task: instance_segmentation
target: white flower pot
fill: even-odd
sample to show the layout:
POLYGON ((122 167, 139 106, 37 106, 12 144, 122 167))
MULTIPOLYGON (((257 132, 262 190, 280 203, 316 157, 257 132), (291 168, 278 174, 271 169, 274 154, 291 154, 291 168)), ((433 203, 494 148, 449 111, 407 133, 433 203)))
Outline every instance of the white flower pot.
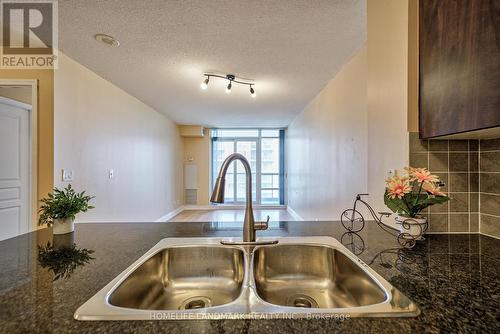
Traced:
POLYGON ((423 217, 419 217, 413 218, 403 216, 398 214, 395 218, 396 222, 399 226, 399 228, 401 233, 406 233, 410 234, 413 238, 420 239, 425 232, 427 228, 427 218, 423 217))
POLYGON ((56 235, 65 234, 70 233, 74 231, 74 219, 66 218, 68 219, 54 219, 53 224, 53 234, 56 235))

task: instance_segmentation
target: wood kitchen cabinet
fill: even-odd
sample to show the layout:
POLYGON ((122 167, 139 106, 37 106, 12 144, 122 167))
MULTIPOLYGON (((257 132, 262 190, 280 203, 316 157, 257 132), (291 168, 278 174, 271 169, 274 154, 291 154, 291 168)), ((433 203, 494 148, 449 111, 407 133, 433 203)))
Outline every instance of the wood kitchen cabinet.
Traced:
POLYGON ((419 125, 421 138, 428 138, 496 127, 500 126, 500 0, 419 0, 419 125))

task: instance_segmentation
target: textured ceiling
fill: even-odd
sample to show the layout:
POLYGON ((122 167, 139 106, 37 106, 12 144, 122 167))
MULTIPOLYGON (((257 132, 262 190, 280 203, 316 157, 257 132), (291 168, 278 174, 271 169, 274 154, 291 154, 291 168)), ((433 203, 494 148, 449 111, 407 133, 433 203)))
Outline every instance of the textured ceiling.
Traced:
POLYGON ((204 0, 182 0, 178 1, 152 0, 59 0, 59 28, 60 48, 66 54, 180 124, 200 124, 211 126, 286 126, 325 85, 364 42, 366 38, 366 0, 204 0), (200 90, 204 72, 233 73, 240 77, 254 79, 257 98, 252 99, 246 86, 234 85, 231 95, 224 94, 226 82, 212 78, 207 91, 200 90), (112 48, 96 42, 92 37, 97 33, 105 33, 116 37, 121 43, 120 47, 112 48))

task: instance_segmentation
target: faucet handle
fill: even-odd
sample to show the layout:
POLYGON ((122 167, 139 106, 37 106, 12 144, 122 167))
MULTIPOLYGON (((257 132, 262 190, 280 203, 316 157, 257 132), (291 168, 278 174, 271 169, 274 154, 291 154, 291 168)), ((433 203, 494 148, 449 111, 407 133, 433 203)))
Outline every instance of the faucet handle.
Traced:
POLYGON ((266 221, 259 222, 255 222, 254 226, 255 230, 267 230, 268 228, 270 217, 268 214, 266 221))

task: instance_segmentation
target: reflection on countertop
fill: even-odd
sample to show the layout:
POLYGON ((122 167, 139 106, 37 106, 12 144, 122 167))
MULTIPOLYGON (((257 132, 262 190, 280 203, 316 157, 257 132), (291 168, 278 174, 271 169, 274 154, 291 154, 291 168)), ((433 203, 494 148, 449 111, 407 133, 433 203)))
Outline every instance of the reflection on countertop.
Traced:
POLYGON ((54 281, 60 279, 69 279, 75 270, 76 269, 89 263, 90 261, 95 259, 91 255, 95 251, 84 248, 79 248, 74 242, 74 232, 53 236, 53 241, 48 241, 46 246, 38 245, 38 263, 42 268, 46 268, 53 272, 54 276, 54 281))
POLYGON ((73 239, 68 244, 80 249, 93 250, 92 258, 83 265, 74 267, 69 277, 57 280, 53 269, 43 267, 39 261, 39 246, 54 245, 54 240, 49 228, 0 242, 0 333, 90 332, 94 333, 131 332, 207 333, 242 332, 260 333, 345 332, 405 333, 416 332, 447 332, 496 333, 500 331, 500 281, 500 240, 478 235, 429 235, 412 249, 402 249, 392 236, 380 231, 376 225, 371 223, 359 234, 347 234, 339 222, 276 222, 267 232, 258 231, 258 236, 331 236, 337 239, 412 300, 418 304, 422 312, 418 318, 357 318, 342 321, 331 319, 273 320, 247 320, 84 322, 73 320, 73 313, 81 305, 160 240, 167 237, 241 237, 241 230, 233 223, 171 223, 77 224, 73 239))

